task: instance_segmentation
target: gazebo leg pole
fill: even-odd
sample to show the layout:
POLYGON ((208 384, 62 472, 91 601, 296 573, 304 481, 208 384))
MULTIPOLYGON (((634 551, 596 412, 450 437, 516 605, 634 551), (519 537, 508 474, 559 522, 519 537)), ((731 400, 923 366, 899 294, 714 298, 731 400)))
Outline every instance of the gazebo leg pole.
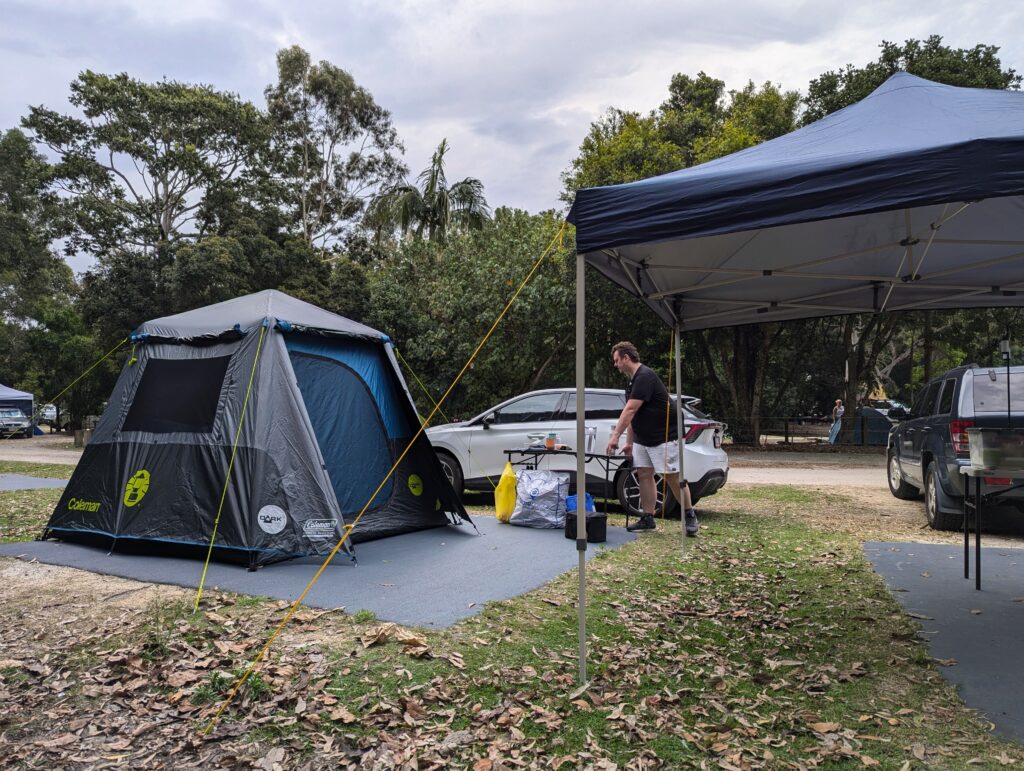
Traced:
POLYGON ((576 439, 576 481, 577 503, 576 541, 579 563, 578 570, 579 582, 578 595, 579 683, 582 688, 587 682, 586 611, 586 552, 587 548, 585 490, 586 481, 585 406, 585 259, 583 254, 577 254, 576 269, 576 355, 575 359, 577 414, 576 439))

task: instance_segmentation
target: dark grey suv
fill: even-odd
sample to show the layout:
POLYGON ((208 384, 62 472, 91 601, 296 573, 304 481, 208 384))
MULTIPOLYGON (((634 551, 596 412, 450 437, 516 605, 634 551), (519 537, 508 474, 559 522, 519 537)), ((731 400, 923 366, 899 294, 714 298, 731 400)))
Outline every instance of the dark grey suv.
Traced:
MULTIPOLYGON (((1007 367, 982 367, 971 365, 951 370, 925 385, 919 393, 909 413, 899 409, 889 411, 888 418, 900 421, 890 430, 887 452, 887 471, 889 487, 895 498, 914 499, 924 493, 927 521, 932 528, 944 530, 957 529, 962 526, 962 511, 965 483, 959 467, 971 465, 967 429, 971 427, 1005 428, 1011 420, 1015 426, 1024 426, 1024 367, 1011 367, 1009 375, 1009 403, 1012 411, 1008 416, 1007 367)), ((1011 495, 1006 502, 1019 506, 1024 500, 1011 495)))

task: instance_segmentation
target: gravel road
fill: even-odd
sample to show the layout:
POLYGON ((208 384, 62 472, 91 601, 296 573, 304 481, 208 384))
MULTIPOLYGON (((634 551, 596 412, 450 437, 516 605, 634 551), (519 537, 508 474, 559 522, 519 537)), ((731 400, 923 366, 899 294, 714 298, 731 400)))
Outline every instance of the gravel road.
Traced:
MULTIPOLYGON (((729 484, 771 484, 886 488, 885 457, 881 454, 826 452, 821 453, 772 451, 764 452, 738 450, 729 452, 730 461, 729 484)), ((71 435, 54 434, 24 439, 13 439, 0 443, 0 460, 4 460, 67 465, 71 467, 78 463, 82 450, 73 448, 71 435)))

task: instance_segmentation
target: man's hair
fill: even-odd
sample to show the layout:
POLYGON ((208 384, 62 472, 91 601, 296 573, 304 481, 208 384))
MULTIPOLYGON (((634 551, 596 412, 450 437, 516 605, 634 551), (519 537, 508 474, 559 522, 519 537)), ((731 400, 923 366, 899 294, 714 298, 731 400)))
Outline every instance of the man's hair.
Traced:
POLYGON ((634 362, 640 362, 640 357, 637 349, 631 342, 623 341, 615 344, 612 348, 612 354, 618 353, 621 357, 625 357, 634 362))

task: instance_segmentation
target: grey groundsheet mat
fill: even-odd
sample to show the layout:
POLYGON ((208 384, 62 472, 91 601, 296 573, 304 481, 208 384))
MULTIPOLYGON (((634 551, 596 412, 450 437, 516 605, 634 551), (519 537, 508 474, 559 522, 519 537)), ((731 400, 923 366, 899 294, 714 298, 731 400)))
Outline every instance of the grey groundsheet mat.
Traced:
POLYGON ((64 488, 67 484, 68 480, 64 479, 50 479, 10 473, 0 474, 0 491, 5 491, 46 488, 64 488))
POLYGON ((1024 549, 982 546, 982 590, 975 590, 974 538, 970 545, 970 579, 964 579, 964 551, 962 545, 891 542, 864 542, 864 552, 904 610, 920 624, 920 634, 943 675, 957 688, 965 704, 993 722, 997 735, 1024 742, 1024 594, 1024 549))
MULTIPOLYGON (((413 626, 446 627, 479 612, 485 602, 510 598, 540 587, 562 573, 577 568, 579 561, 574 540, 566 539, 562 530, 534 529, 502 524, 489 515, 472 517, 480 534, 469 524, 430 529, 355 545, 356 563, 340 550, 303 601, 306 605, 322 608, 343 608, 350 613, 369 609, 380 619, 413 626)), ((55 541, 34 541, 0 545, 0 556, 15 557, 149 582, 197 588, 203 567, 203 561, 147 555, 108 554, 105 549, 55 541)), ((323 558, 305 558, 272 564, 250 573, 244 566, 212 562, 209 567, 204 587, 292 601, 298 598, 323 562, 323 558)), ((586 555, 589 560, 601 549, 618 547, 638 537, 622 528, 608 526, 606 544, 588 544, 586 555)))

